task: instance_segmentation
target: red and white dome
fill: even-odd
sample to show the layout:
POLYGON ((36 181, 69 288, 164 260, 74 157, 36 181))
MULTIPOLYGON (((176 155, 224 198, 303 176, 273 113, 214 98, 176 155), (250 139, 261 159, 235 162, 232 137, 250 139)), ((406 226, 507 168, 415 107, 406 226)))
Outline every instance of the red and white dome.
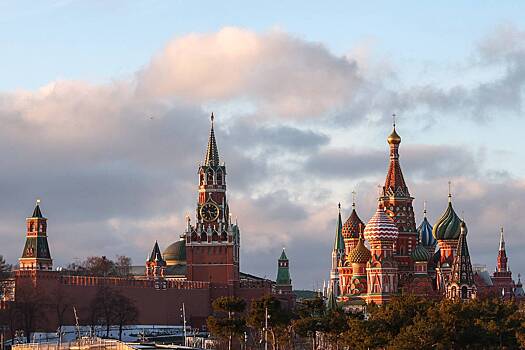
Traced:
POLYGON ((379 204, 375 213, 372 217, 367 224, 365 228, 364 233, 365 238, 369 241, 384 240, 396 240, 399 234, 398 228, 392 219, 387 215, 382 207, 379 204))

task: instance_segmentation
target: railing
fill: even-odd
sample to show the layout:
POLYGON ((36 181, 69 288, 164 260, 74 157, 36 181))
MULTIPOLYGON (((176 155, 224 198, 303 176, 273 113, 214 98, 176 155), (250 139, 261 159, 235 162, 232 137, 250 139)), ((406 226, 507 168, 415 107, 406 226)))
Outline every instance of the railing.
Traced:
POLYGON ((12 350, 55 350, 78 349, 100 350, 104 349, 117 350, 134 350, 134 348, 118 340, 97 338, 84 338, 73 342, 64 342, 60 344, 56 343, 34 343, 16 344, 12 346, 12 350))

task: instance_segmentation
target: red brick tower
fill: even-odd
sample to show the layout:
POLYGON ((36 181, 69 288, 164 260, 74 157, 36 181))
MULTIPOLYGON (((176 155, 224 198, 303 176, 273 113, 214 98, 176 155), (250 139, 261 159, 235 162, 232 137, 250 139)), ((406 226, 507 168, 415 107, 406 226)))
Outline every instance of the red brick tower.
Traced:
POLYGON ((394 121, 393 127, 393 131, 387 139, 390 147, 390 161, 389 168, 382 194, 381 201, 384 208, 387 213, 394 221, 399 231, 399 235, 395 243, 395 258, 399 265, 400 274, 402 281, 407 275, 408 271, 413 271, 413 263, 409 256, 414 248, 415 249, 417 242, 417 234, 414 213, 412 203, 414 198, 410 196, 409 190, 405 182, 402 172, 399 160, 399 146, 401 142, 401 137, 397 134, 394 121))
POLYGON ((226 196, 226 169, 224 163, 219 163, 219 155, 214 132, 214 117, 212 113, 211 118, 211 127, 207 149, 204 162, 199 168, 198 174, 199 180, 198 200, 196 214, 196 223, 193 227, 188 220, 187 231, 185 232, 186 240, 187 280, 232 284, 239 280, 239 253, 240 233, 238 227, 231 222, 226 196))
POLYGON ((40 200, 37 200, 37 203, 33 212, 32 216, 26 219, 27 229, 25 246, 21 257, 19 261, 20 270, 52 270, 52 260, 49 249, 47 238, 47 218, 44 218, 39 207, 40 200))
POLYGON ((512 279, 512 273, 508 267, 508 260, 506 252, 503 227, 502 226, 500 235, 499 250, 497 260, 497 267, 492 277, 493 284, 498 290, 499 294, 505 298, 510 298, 513 294, 514 287, 514 283, 512 279))

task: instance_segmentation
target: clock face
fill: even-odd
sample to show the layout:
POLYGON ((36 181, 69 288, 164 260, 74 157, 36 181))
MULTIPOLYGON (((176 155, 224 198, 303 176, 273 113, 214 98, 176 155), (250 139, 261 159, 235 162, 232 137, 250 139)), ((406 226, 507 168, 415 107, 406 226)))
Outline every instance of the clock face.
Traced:
POLYGON ((212 221, 218 218, 219 214, 219 208, 215 205, 211 203, 208 203, 201 207, 200 211, 201 217, 202 217, 204 221, 212 221))

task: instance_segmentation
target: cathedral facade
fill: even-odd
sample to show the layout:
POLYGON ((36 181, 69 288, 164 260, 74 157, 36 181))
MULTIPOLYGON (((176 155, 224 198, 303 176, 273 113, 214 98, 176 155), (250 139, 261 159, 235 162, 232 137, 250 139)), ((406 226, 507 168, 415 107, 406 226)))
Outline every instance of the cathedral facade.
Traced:
POLYGON ((378 198, 376 211, 366 225, 356 212, 355 198, 349 218, 342 224, 340 204, 332 253, 329 287, 326 292, 328 300, 337 300, 340 305, 351 307, 368 303, 385 304, 394 296, 408 293, 436 299, 443 298, 458 300, 465 300, 488 295, 500 295, 505 298, 523 298, 523 291, 520 279, 515 284, 508 266, 502 228, 496 270, 491 277, 484 269, 475 269, 472 264, 467 241, 467 223, 458 216, 454 210, 450 190, 446 210, 432 227, 428 220, 425 207, 421 223, 417 227, 412 203, 414 199, 411 195, 403 175, 399 159, 399 147, 402 141, 394 124, 392 133, 387 138, 390 153, 388 170, 385 183, 378 198))

